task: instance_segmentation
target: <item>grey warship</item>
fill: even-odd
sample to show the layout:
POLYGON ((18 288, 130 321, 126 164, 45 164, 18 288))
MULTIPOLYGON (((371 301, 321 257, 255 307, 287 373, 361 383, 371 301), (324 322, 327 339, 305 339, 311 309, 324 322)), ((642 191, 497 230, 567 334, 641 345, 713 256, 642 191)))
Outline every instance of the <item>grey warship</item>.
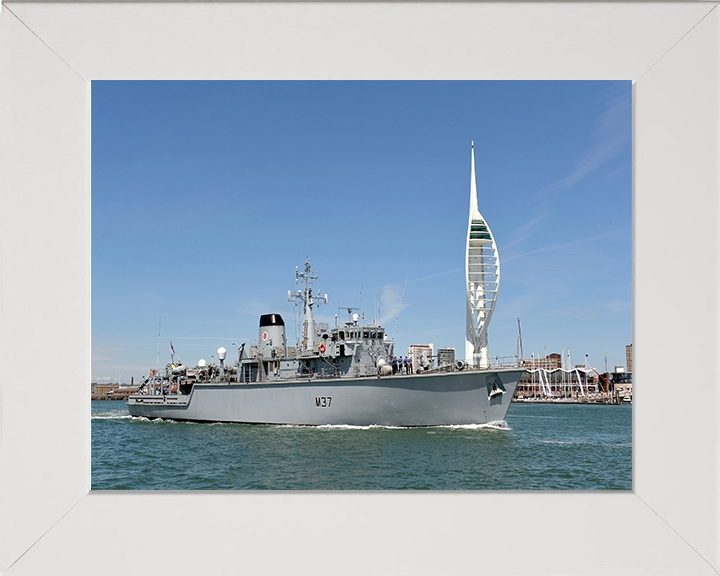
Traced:
POLYGON ((375 324, 360 324, 358 316, 348 309, 348 321, 333 328, 313 320, 313 307, 328 300, 312 290, 312 281, 317 280, 307 260, 303 271, 296 269, 296 282, 303 281, 304 289, 288 293, 288 300, 303 304, 302 337, 295 347, 288 346, 283 317, 276 312, 260 316, 257 345, 237 345, 238 360, 228 361, 225 347, 218 348, 218 364, 201 361, 193 367, 171 362, 163 371, 153 370, 144 377, 138 392, 129 396, 127 406, 131 416, 186 421, 294 425, 400 426, 505 425, 505 417, 524 368, 515 363, 484 369, 468 366, 461 361, 435 368, 426 357, 415 359, 415 367, 396 369, 392 362, 394 344, 383 327, 375 324))

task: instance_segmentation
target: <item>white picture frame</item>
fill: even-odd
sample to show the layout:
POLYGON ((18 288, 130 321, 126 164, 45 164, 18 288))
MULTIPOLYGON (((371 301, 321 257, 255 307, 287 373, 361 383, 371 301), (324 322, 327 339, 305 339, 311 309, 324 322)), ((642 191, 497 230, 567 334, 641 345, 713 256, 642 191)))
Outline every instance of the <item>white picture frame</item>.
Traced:
POLYGON ((39 3, 3 2, 0 18, 0 569, 3 574, 383 574, 718 574, 720 570, 720 448, 717 423, 720 400, 713 368, 717 348, 718 168, 720 17, 716 2, 616 3, 213 3, 39 3), (358 493, 271 492, 215 493, 90 492, 90 81, 97 79, 629 79, 634 81, 634 292, 633 492, 562 492, 358 493))

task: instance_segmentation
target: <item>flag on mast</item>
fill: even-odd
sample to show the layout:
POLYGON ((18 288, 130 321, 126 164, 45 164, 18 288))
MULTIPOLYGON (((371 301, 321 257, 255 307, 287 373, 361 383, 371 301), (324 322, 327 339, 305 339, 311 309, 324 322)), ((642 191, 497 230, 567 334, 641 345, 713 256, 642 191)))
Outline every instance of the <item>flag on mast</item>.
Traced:
POLYGON ((171 341, 170 340, 170 345, 171 351, 173 358, 176 355, 175 352, 174 348, 171 341))

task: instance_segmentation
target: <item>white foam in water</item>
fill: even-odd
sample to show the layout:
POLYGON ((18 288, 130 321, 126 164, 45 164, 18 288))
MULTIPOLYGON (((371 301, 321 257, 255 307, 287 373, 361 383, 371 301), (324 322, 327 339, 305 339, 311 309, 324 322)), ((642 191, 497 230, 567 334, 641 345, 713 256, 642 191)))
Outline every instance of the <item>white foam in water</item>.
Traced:
POLYGON ((544 444, 567 445, 580 445, 589 444, 592 443, 585 440, 564 441, 562 440, 540 440, 539 443, 544 444))
MULTIPOLYGON (((114 414, 98 414, 91 417, 92 420, 107 420, 132 419, 145 422, 166 423, 175 423, 196 424, 193 422, 182 422, 170 419, 157 418, 151 419, 141 416, 133 416, 129 414, 114 414)), ((513 430, 503 421, 498 421, 481 424, 449 425, 428 426, 424 428, 464 429, 469 430, 482 429, 513 430)), ((360 425, 319 425, 310 427, 315 428, 345 430, 361 430, 384 429, 411 429, 417 427, 409 426, 369 425, 362 426, 360 425)), ((307 426, 303 425, 287 424, 277 425, 277 427, 306 428, 307 426)), ((219 426, 227 423, 221 422, 205 423, 206 426, 219 426)))
POLYGON ((273 424, 269 426, 284 428, 285 427, 295 428, 322 429, 350 430, 354 429, 359 430, 382 429, 399 429, 410 428, 410 427, 378 425, 355 425, 339 424, 311 425, 289 424, 273 424))
MULTIPOLYGON (((423 426, 421 428, 467 429, 465 430, 484 429, 511 430, 505 421, 496 421, 482 424, 449 425, 423 426)), ((319 425, 314 428, 337 429, 354 429, 361 430, 384 429, 413 429, 419 427, 413 426, 401 426, 379 425, 319 425)), ((294 425, 283 425, 286 426, 296 426, 294 425)))
MULTIPOLYGON (((133 416, 129 414, 123 414, 111 413, 109 414, 96 414, 91 417, 92 420, 104 420, 133 419, 139 421, 161 423, 177 423, 196 424, 193 422, 183 422, 170 419, 156 418, 152 419, 142 416, 133 416)), ((482 424, 446 425, 428 426, 424 428, 467 429, 468 430, 483 429, 512 430, 505 421, 496 421, 482 424)), ((416 427, 410 426, 370 425, 334 425, 329 424, 325 425, 309 426, 313 428, 348 430, 397 429, 411 429, 416 427)), ((285 424, 277 424, 276 427, 304 428, 309 427, 305 425, 285 424)), ((212 423, 206 423, 207 426, 215 426, 227 424, 223 422, 216 422, 212 423)))
POLYGON ((319 425, 315 427, 317 428, 334 429, 341 430, 345 429, 350 430, 354 429, 359 430, 367 430, 374 429, 391 428, 398 429, 403 427, 392 426, 372 425, 364 425, 366 426, 358 425, 319 425))
POLYGON ((489 423, 479 424, 451 425, 436 426, 440 428, 459 429, 471 430, 483 429, 506 430, 504 431, 512 430, 505 421, 494 421, 489 423))

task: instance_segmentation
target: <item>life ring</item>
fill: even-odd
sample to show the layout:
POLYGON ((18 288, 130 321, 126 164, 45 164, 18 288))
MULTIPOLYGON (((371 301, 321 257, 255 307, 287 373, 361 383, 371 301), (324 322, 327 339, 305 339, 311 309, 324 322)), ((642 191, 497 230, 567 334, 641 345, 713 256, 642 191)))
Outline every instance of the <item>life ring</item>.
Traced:
POLYGON ((156 375, 156 371, 154 369, 150 370, 150 376, 155 376, 156 375))
POLYGON ((324 343, 322 343, 318 345, 318 350, 319 348, 320 353, 325 353, 326 349, 326 347, 324 343))

